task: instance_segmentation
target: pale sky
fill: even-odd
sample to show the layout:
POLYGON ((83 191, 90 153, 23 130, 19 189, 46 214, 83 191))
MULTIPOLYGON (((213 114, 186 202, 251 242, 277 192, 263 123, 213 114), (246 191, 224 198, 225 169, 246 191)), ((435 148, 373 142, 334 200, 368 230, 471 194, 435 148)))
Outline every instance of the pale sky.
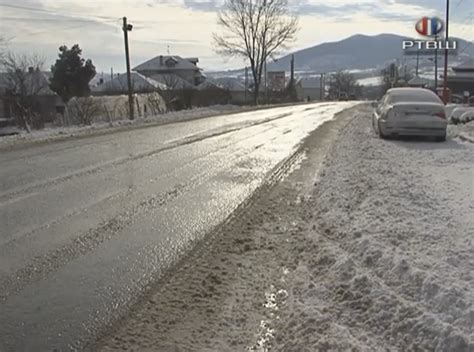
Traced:
MULTIPOLYGON (((121 29, 121 18, 126 15, 135 28, 129 33, 132 67, 158 55, 169 53, 186 57, 199 57, 202 69, 215 70, 243 67, 243 59, 225 59, 213 52, 212 33, 219 31, 216 21, 216 13, 225 0, 33 0, 0 0, 0 25, 1 35, 9 40, 9 49, 16 52, 35 53, 45 57, 47 68, 55 61, 59 45, 71 46, 77 42, 83 50, 84 57, 92 59, 98 70, 109 72, 112 66, 117 73, 123 71, 125 67, 123 36, 121 29)), ((300 15, 300 29, 297 40, 291 45, 291 51, 308 47, 324 42, 340 40, 355 34, 373 35, 383 33, 391 33, 415 37, 414 23, 421 17, 434 15, 444 19, 445 15, 444 8, 446 0, 363 0, 359 1, 337 0, 289 0, 291 10, 300 15)), ((474 0, 451 0, 451 18, 450 35, 460 37, 470 41, 474 41, 474 0)))

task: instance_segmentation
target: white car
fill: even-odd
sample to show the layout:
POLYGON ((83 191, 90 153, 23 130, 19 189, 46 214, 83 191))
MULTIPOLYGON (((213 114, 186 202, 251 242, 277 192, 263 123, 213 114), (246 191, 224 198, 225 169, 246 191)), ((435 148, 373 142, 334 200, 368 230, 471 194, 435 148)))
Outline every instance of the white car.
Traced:
POLYGON ((474 112, 474 107, 464 106, 459 106, 452 110, 452 111, 450 115, 449 116, 449 120, 453 123, 455 124, 460 123, 465 123, 471 121, 466 119, 474 112))
POLYGON ((459 119, 459 122, 462 123, 467 123, 471 121, 474 121, 474 109, 471 109, 463 113, 459 119))
POLYGON ((382 99, 375 109, 373 117, 373 126, 381 138, 387 138, 401 136, 430 136, 435 137, 437 141, 446 141, 447 122, 444 103, 435 93, 427 89, 421 88, 393 88, 388 90, 386 94, 382 99))

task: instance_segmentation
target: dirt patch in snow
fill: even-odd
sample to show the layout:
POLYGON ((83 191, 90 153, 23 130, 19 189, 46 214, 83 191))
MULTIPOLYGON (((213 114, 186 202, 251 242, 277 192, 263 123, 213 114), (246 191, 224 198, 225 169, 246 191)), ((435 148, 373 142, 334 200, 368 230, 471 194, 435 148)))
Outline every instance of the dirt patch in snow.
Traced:
POLYGON ((325 124, 309 137, 292 160, 301 160, 297 168, 290 160, 272 183, 264 186, 250 202, 243 207, 189 256, 176 271, 153 287, 127 317, 110 328, 90 349, 105 351, 123 350, 136 351, 335 351, 413 350, 473 351, 474 293, 474 221, 471 215, 474 209, 474 145, 455 139, 444 143, 379 140, 370 127, 370 107, 362 106, 342 112, 337 119, 325 124))

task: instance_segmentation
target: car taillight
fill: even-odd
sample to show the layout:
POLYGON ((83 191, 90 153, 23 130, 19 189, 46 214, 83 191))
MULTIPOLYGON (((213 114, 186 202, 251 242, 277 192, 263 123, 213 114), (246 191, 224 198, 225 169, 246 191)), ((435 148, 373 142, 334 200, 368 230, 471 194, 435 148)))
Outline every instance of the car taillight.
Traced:
POLYGON ((443 119, 446 119, 446 115, 444 111, 441 111, 434 114, 434 115, 443 119))

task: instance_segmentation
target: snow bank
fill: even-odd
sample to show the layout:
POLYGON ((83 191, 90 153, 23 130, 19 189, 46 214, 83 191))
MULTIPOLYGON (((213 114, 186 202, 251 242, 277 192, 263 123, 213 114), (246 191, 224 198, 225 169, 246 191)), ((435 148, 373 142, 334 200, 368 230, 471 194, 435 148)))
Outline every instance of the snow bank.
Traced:
POLYGON ((449 117, 449 121, 452 123, 456 124, 461 123, 466 123, 472 121, 474 118, 474 107, 466 106, 462 105, 458 105, 453 108, 451 106, 446 108, 447 111, 450 112, 447 116, 449 117))
POLYGON ((36 130, 29 134, 22 130, 20 134, 0 138, 0 148, 7 148, 15 145, 42 142, 47 142, 70 137, 90 135, 97 133, 105 133, 112 132, 126 128, 131 128, 148 124, 160 124, 185 121, 199 118, 215 116, 226 113, 243 111, 244 108, 232 105, 217 105, 215 106, 178 111, 179 112, 170 112, 160 115, 156 115, 145 117, 140 117, 132 121, 122 117, 122 119, 114 120, 110 122, 103 121, 84 126, 54 127, 36 130))
POLYGON ((474 209, 474 187, 473 183, 474 145, 455 140, 440 144, 434 143, 402 141, 385 141, 376 137, 370 126, 370 114, 366 113, 351 122, 330 154, 316 184, 316 188, 309 198, 313 220, 297 240, 304 244, 299 254, 295 252, 295 265, 293 284, 287 299, 287 307, 280 316, 280 323, 276 330, 276 351, 411 350, 448 351, 474 351, 474 260, 474 219, 471 215, 474 209))
POLYGON ((468 123, 453 125, 448 125, 448 135, 452 137, 453 138, 458 137, 464 140, 474 143, 474 121, 471 121, 468 123))

